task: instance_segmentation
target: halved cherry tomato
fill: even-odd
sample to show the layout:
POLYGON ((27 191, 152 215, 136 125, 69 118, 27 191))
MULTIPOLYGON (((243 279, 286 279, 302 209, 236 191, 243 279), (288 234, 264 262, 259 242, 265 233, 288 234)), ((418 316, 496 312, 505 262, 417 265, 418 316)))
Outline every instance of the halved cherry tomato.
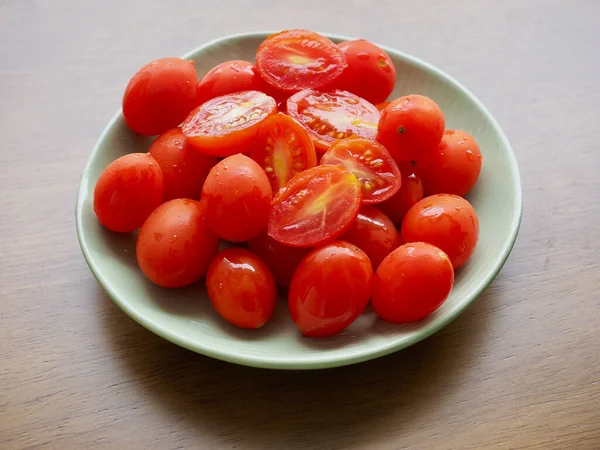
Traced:
POLYGON ((316 33, 299 29, 284 31, 271 35, 259 46, 256 56, 256 64, 258 71, 264 80, 271 85, 281 90, 293 92, 309 88, 318 88, 337 78, 342 72, 346 66, 346 60, 342 50, 327 38, 316 33))
POLYGON ((284 244, 296 247, 311 247, 342 235, 348 228, 356 217, 361 201, 361 191, 360 184, 355 176, 345 167, 325 165, 312 168, 298 174, 278 192, 273 200, 268 223, 268 232, 271 237, 284 244))
POLYGON ((424 191, 422 182, 413 165, 408 162, 400 162, 398 165, 402 178, 400 190, 391 197, 383 202, 376 205, 381 211, 383 211, 394 224, 400 225, 405 215, 412 206, 419 201, 424 198, 424 191))
POLYGON ((363 99, 349 92, 338 90, 324 93, 308 89, 295 94, 288 99, 287 108, 289 115, 295 119, 307 129, 315 144, 315 147, 323 153, 337 140, 354 136, 375 140, 380 113, 375 106, 363 99))
POLYGON ((376 108, 381 112, 386 108, 388 107, 391 102, 387 101, 385 101, 376 105, 376 108))
POLYGON ((274 194, 297 173, 316 165, 316 154, 313 143, 305 129, 289 116, 279 113, 268 118, 262 122, 249 156, 256 161, 265 171, 270 180, 274 194))
POLYGON ((365 308, 368 303, 371 292, 373 270, 368 257, 362 250, 347 242, 336 241, 313 250, 301 261, 292 278, 288 296, 288 303, 290 315, 304 336, 311 337, 323 337, 335 334, 343 330, 355 320, 365 308))
POLYGON ((362 203, 368 204, 379 203, 396 194, 401 187, 401 174, 395 162, 384 147, 377 142, 362 138, 349 138, 335 142, 323 156, 320 162, 321 165, 339 165, 348 168, 357 178, 361 184, 362 194, 362 203))
POLYGON ((249 150, 258 131, 260 123, 269 116, 276 113, 276 104, 273 98, 261 92, 255 91, 245 91, 214 98, 204 103, 193 110, 181 125, 183 133, 193 146, 203 153, 216 156, 229 156, 236 153, 245 152, 249 150))

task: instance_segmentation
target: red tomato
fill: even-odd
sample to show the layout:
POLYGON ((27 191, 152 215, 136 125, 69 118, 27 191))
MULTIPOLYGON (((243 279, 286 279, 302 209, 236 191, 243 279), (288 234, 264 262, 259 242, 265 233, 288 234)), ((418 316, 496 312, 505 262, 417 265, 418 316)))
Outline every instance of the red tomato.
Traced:
POLYGON ((402 162, 397 165, 402 177, 400 190, 391 197, 383 202, 376 205, 381 211, 383 211, 394 224, 401 224, 404 217, 408 210, 416 203, 424 197, 423 187, 421 179, 415 170, 413 164, 406 162, 402 162))
POLYGON ((130 232, 140 228, 148 216, 162 202, 164 191, 163 175, 157 162, 149 154, 133 153, 121 157, 110 164, 103 172, 96 183, 94 193, 94 210, 101 224, 112 231, 121 232, 130 232))
POLYGON ((142 67, 131 79, 125 91, 122 104, 123 116, 128 126, 137 133, 150 136, 160 134, 179 125, 196 104, 196 91, 197 75, 192 61, 169 57, 156 60, 142 67))
POLYGON ((218 237, 207 229, 205 223, 205 208, 200 202, 188 199, 174 199, 159 206, 147 219, 141 229, 137 239, 136 252, 138 263, 143 273, 154 283, 163 287, 174 288, 190 285, 205 275, 211 260, 218 252, 220 241, 218 237))
POLYGON ((363 99, 346 91, 336 90, 325 93, 312 90, 305 90, 295 94, 288 99, 287 108, 289 115, 295 119, 307 129, 317 149, 324 153, 336 140, 355 136, 375 140, 380 113, 375 106, 363 99))
POLYGON ((313 143, 306 130, 293 119, 286 115, 279 113, 268 118, 262 123, 249 156, 256 161, 265 171, 269 178, 274 194, 297 173, 316 165, 316 154, 313 143))
POLYGON ((316 33, 304 30, 297 29, 284 31, 271 35, 259 46, 256 56, 256 66, 260 74, 265 81, 279 90, 294 92, 309 88, 318 88, 325 85, 339 76, 346 66, 345 57, 341 49, 328 39, 316 33))
POLYGON ((416 242, 403 245, 395 250, 386 257, 379 267, 374 277, 373 286, 372 305, 376 313, 385 320, 395 323, 404 323, 422 320, 436 310, 447 298, 452 288, 454 281, 454 272, 450 260, 446 254, 438 248, 426 243, 416 242))
POLYGON ((257 256, 248 250, 237 247, 232 247, 219 252, 210 265, 207 276, 207 291, 213 305, 220 316, 232 324, 242 328, 253 329, 260 328, 270 319, 275 306, 277 291, 273 276, 263 261, 257 256))
POLYGON ((396 161, 411 161, 416 160, 432 152, 437 148, 441 141, 445 126, 444 116, 438 105, 428 97, 414 94, 393 100, 381 114, 378 131, 377 140, 385 146, 396 161))
POLYGON ((287 289, 291 281, 293 274, 301 260, 307 255, 310 249, 290 247, 280 243, 268 235, 266 229, 257 236, 248 242, 249 249, 257 254, 267 265, 271 271, 278 285, 287 289))
POLYGON ((211 170, 205 182, 202 192, 201 199, 207 203, 207 223, 210 229, 224 239, 234 242, 246 241, 256 236, 266 227, 269 213, 272 191, 269 181, 265 173, 257 163, 245 155, 237 154, 224 159, 215 165, 211 170))
POLYGON ((376 106, 377 109, 381 112, 386 108, 388 107, 391 102, 387 101, 383 101, 385 102, 378 103, 376 106))
POLYGON ((365 252, 369 258, 375 271, 386 256, 400 245, 400 235, 394 225, 386 215, 373 206, 363 205, 360 210, 355 221, 341 239, 355 245, 365 252))
POLYGON ((359 182, 349 170, 338 166, 318 166, 298 174, 276 194, 273 200, 268 222, 268 232, 271 237, 284 244, 296 247, 311 247, 336 238, 344 233, 356 217, 361 201, 361 191, 359 182))
POLYGON ((393 90, 396 80, 396 71, 392 61, 385 51, 376 45, 361 38, 360 40, 346 41, 338 44, 344 53, 347 61, 347 66, 339 77, 331 83, 331 87, 351 92, 374 104, 385 101, 393 90))
POLYGON ((380 203, 394 195, 401 187, 401 174, 395 162, 384 147, 376 142, 361 138, 349 138, 335 142, 323 156, 320 165, 339 165, 348 168, 357 178, 361 184, 362 194, 362 202, 366 204, 380 203))
POLYGON ((193 146, 197 147, 202 153, 217 156, 229 156, 236 153, 242 153, 249 150, 258 131, 261 122, 269 116, 276 113, 276 104, 274 99, 261 92, 255 91, 245 91, 214 98, 195 108, 188 116, 183 123, 182 128, 183 133, 193 146))
POLYGON ((478 145, 473 137, 464 131, 456 130, 446 130, 438 149, 426 157, 417 161, 417 165, 427 194, 448 193, 464 196, 470 191, 477 181, 482 165, 482 156, 478 145))
POLYGON ((338 241, 323 246, 312 251, 302 260, 293 276, 289 290, 288 301, 291 316, 303 335, 309 337, 324 337, 340 332, 353 322, 365 308, 371 295, 373 272, 369 259, 365 253, 353 245, 346 242, 338 241))
POLYGON ((176 198, 184 198, 199 199, 204 182, 210 170, 216 163, 216 157, 208 156, 200 153, 190 146, 180 128, 174 128, 158 137, 150 147, 149 152, 159 164, 164 178, 164 202, 176 198))
POLYGON ((468 201, 458 196, 449 194, 438 194, 425 198, 414 205, 405 216, 402 224, 401 235, 403 242, 426 242, 438 247, 446 253, 450 259, 454 268, 457 269, 465 263, 474 251, 478 240, 479 228, 479 222, 476 212, 468 201))

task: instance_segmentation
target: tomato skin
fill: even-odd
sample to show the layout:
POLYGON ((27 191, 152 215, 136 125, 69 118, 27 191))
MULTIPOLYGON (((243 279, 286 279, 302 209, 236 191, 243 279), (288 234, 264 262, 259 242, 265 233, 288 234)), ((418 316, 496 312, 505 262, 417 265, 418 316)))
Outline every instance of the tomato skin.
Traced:
POLYGON ((468 259, 475 249, 478 240, 479 230, 479 221, 475 211, 469 202, 461 197, 450 194, 437 194, 425 198, 415 204, 408 212, 404 218, 401 229, 401 236, 404 242, 426 242, 438 247, 448 255, 455 270, 462 266, 468 259))
POLYGON ((324 337, 339 333, 354 321, 366 307, 370 298, 373 275, 373 271, 369 259, 365 253, 353 245, 342 241, 335 241, 313 250, 301 261, 291 281, 288 297, 288 304, 291 316, 303 335, 307 337, 324 337))
POLYGON ((256 237, 248 241, 248 246, 250 250, 260 257, 270 269, 278 285, 284 288, 288 288, 293 275, 300 262, 309 252, 311 248, 297 248, 284 245, 269 236, 266 229, 256 237))
POLYGON ((160 135, 151 145, 149 151, 161 168, 164 180, 164 202, 176 198, 182 198, 199 199, 204 182, 210 170, 216 163, 215 157, 202 154, 193 148, 188 142, 180 128, 175 128, 160 135))
POLYGON ((151 155, 142 153, 131 153, 123 156, 112 162, 103 172, 96 183, 94 191, 94 210, 98 219, 103 226, 113 231, 120 232, 130 232, 139 229, 150 214, 162 201, 164 193, 164 186, 163 175, 158 164, 151 155))
POLYGON ((343 167, 325 165, 312 168, 298 174, 277 193, 272 202, 268 223, 268 234, 276 240, 283 244, 295 247, 312 247, 341 236, 350 226, 357 215, 361 202, 361 190, 359 182, 349 170, 343 167))
POLYGON ((271 115, 277 112, 275 100, 262 92, 256 91, 243 91, 214 98, 203 103, 190 112, 182 125, 182 131, 192 146, 202 153, 209 155, 224 157, 249 151, 259 129, 261 122, 271 115))
POLYGON ((207 229, 205 222, 205 207, 197 201, 188 199, 174 199, 159 206, 147 219, 141 229, 137 239, 136 250, 137 261, 142 271, 153 283, 166 288, 175 288, 190 285, 205 275, 211 260, 218 251, 220 242, 219 237, 207 229))
POLYGON ((470 191, 475 184, 481 171, 482 158, 479 146, 471 135, 463 131, 457 130, 446 130, 436 151, 417 161, 417 167, 421 175, 427 195, 446 193, 464 196, 470 191))
POLYGON ((362 203, 367 204, 379 203, 393 196, 401 187, 401 174, 395 162, 386 149, 380 143, 362 138, 347 138, 334 143, 321 159, 320 165, 340 165, 349 169, 357 178, 361 184, 362 194, 362 203))
POLYGON ((201 198, 207 205, 206 215, 208 227, 223 239, 234 242, 244 242, 256 236, 266 227, 272 198, 272 189, 266 174, 256 162, 241 153, 226 158, 215 165, 209 173, 202 190, 201 198))
POLYGON ((346 241, 358 247, 366 253, 370 260, 375 271, 387 255, 399 246, 401 242, 399 233, 389 218, 382 212, 373 206, 363 205, 359 211, 356 219, 352 225, 340 239, 346 241))
POLYGON ((385 51, 376 45, 363 39, 347 41, 338 44, 344 53, 347 61, 347 66, 339 77, 331 83, 332 87, 351 92, 374 104, 384 102, 392 92, 396 81, 396 71, 392 61, 385 51))
POLYGON ((274 193, 278 191, 296 174, 302 171, 316 166, 317 162, 315 149, 311 139, 306 130, 292 118, 282 113, 278 113, 264 120, 261 124, 249 156, 259 164, 265 171, 269 179, 274 193))
POLYGON ((440 143, 445 127, 445 120, 442 112, 438 105, 431 99, 421 95, 413 94, 393 100, 382 113, 379 122, 377 140, 386 147, 396 162, 417 160, 434 151, 440 143))
POLYGON ((123 115, 126 123, 134 131, 140 134, 151 136, 160 134, 179 125, 195 105, 197 76, 193 62, 177 58, 170 57, 156 60, 142 67, 130 80, 124 94, 122 104, 123 115))
POLYGON ((394 323, 408 323, 424 319, 437 309, 447 298, 453 286, 454 280, 454 273, 451 262, 446 254, 435 246, 425 243, 416 242, 400 246, 385 258, 375 273, 373 284, 372 305, 374 310, 382 319, 394 323))
POLYGON ((407 162, 400 162, 398 166, 401 176, 401 186, 398 192, 388 199, 376 205, 394 224, 400 225, 405 215, 412 206, 419 201, 424 198, 424 194, 423 185, 420 177, 412 164, 407 162))
POLYGON ((389 101, 385 101, 377 104, 376 103, 376 108, 381 112, 388 107, 391 102, 389 101))

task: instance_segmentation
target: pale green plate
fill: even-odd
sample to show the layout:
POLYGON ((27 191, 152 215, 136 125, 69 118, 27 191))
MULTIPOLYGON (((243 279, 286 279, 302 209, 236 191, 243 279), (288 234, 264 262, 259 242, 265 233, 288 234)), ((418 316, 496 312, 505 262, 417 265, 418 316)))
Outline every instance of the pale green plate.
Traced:
MULTIPOLYGON (((462 129, 472 134, 479 143, 484 159, 483 169, 476 186, 468 197, 478 213, 480 221, 480 238, 478 246, 470 261, 456 274, 456 283, 450 296, 440 309, 422 322, 403 326, 392 325, 378 320, 372 311, 366 312, 341 335, 324 339, 306 339, 301 337, 288 315, 285 299, 278 303, 273 319, 261 330, 247 331, 237 329, 221 320, 214 311, 201 283, 188 289, 169 290, 156 287, 146 280, 135 263, 135 235, 121 235, 107 231, 100 226, 94 215, 92 196, 95 183, 103 169, 113 160, 126 153, 147 151, 150 140, 136 135, 126 127, 120 110, 105 128, 90 157, 81 179, 76 209, 77 230, 83 254, 96 278, 116 304, 132 318, 153 332, 183 347, 218 359, 251 366, 284 369, 313 369, 347 365, 386 355, 411 345, 431 335, 457 317, 490 283, 500 270, 508 256, 517 236, 522 210, 521 188, 517 164, 509 143, 496 122, 482 104, 460 84, 433 66, 393 49, 384 47, 397 67, 398 79, 392 98, 409 93, 425 94, 435 100, 444 112, 448 128, 462 129)), ((262 32, 230 36, 208 43, 183 57, 195 61, 199 77, 220 62, 233 59, 253 61, 257 47, 269 33, 262 32)), ((351 38, 329 35, 335 42, 351 38)))

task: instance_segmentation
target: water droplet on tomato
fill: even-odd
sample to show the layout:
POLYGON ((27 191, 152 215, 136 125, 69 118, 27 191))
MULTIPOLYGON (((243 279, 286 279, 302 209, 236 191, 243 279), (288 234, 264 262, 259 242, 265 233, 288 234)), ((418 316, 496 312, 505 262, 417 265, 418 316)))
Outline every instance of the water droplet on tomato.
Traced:
POLYGON ((178 140, 175 140, 174 143, 174 145, 178 146, 182 143, 178 140))
POLYGON ((467 150, 466 152, 466 156, 467 160, 471 162, 476 161, 476 158, 472 150, 467 150))
POLYGON ((357 58, 361 60, 368 60, 370 57, 369 53, 365 52, 360 52, 356 54, 357 58))
POLYGON ((163 234, 159 232, 155 232, 154 235, 154 236, 156 240, 156 241, 160 241, 163 237, 163 234))

